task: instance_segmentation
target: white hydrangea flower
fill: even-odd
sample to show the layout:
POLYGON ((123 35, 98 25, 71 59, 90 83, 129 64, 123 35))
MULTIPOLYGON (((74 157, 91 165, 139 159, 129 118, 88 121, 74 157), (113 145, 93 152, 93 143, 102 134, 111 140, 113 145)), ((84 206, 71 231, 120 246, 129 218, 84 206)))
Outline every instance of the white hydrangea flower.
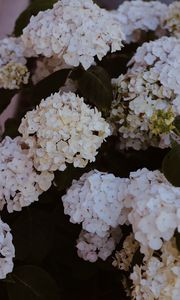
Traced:
POLYGON ((110 13, 100 8, 90 0, 61 0, 54 4, 53 8, 39 13, 36 17, 32 16, 29 24, 23 31, 22 39, 26 49, 29 53, 30 56, 42 54, 46 57, 57 56, 61 59, 63 58, 66 64, 73 66, 77 66, 81 63, 86 70, 94 63, 94 57, 96 56, 101 60, 106 55, 108 51, 114 52, 122 48, 122 41, 124 37, 118 22, 113 17, 110 13))
POLYGON ((111 228, 116 228, 120 224, 124 224, 127 220, 127 215, 128 211, 124 207, 123 202, 126 194, 128 179, 123 178, 123 179, 116 177, 112 174, 102 173, 96 170, 90 172, 83 175, 78 181, 74 180, 72 186, 68 189, 67 194, 62 197, 64 208, 65 214, 69 215, 71 223, 82 223, 82 228, 88 232, 94 234, 96 234, 100 237, 105 237, 111 228))
POLYGON ((9 63, 11 62, 18 63, 24 65, 26 64, 26 60, 24 56, 24 47, 21 38, 7 37, 1 40, 0 41, 0 67, 4 66, 9 63))
POLYGON ((166 17, 165 19, 164 17, 163 27, 169 31, 170 33, 178 38, 180 38, 180 2, 178 1, 174 1, 173 3, 169 5, 168 9, 168 13, 166 17))
POLYGON ((29 154, 29 150, 20 137, 15 138, 14 140, 8 137, 6 137, 0 144, 0 208, 1 211, 6 203, 7 205, 7 209, 10 213, 14 211, 20 211, 23 207, 28 206, 33 202, 38 200, 39 195, 48 190, 54 177, 52 173, 47 172, 37 173, 33 166, 33 162, 29 154))
POLYGON ((97 234, 93 234, 88 232, 84 230, 82 230, 77 241, 77 245, 76 246, 78 250, 77 251, 79 257, 84 259, 84 260, 92 262, 92 263, 97 261, 98 259, 99 258, 105 261, 112 253, 115 249, 116 245, 120 240, 122 233, 120 228, 115 228, 117 229, 112 230, 106 234, 107 235, 103 237, 99 237, 97 234))
POLYGON ((180 188, 171 185, 160 171, 150 171, 145 169, 130 173, 130 182, 128 186, 128 190, 126 199, 124 203, 127 208, 132 209, 128 216, 129 221, 132 225, 135 238, 140 243, 142 253, 143 251, 143 247, 149 247, 154 250, 162 248, 163 240, 167 241, 171 239, 176 229, 180 232, 180 188))
POLYGON ((177 249, 176 244, 174 239, 170 240, 172 241, 165 242, 158 257, 156 256, 151 256, 149 259, 145 259, 143 266, 140 267, 137 265, 134 267, 133 272, 130 277, 133 282, 132 298, 139 300, 145 300, 143 299, 153 300, 157 299, 162 300, 178 300, 180 291, 180 255, 177 249))
POLYGON ((9 89, 19 89, 22 84, 28 84, 29 74, 27 67, 19 63, 11 62, 6 65, 0 68, 0 88, 9 89))
POLYGON ((0 279, 5 279, 7 274, 12 272, 14 264, 13 263, 13 259, 15 256, 15 249, 12 242, 12 233, 11 235, 9 226, 0 219, 0 279))
POLYGON ((155 41, 143 44, 137 51, 131 62, 134 63, 131 69, 124 75, 120 75, 120 77, 111 81, 114 87, 114 99, 111 112, 110 122, 119 133, 120 139, 120 147, 123 148, 145 149, 149 146, 154 146, 162 148, 170 147, 171 142, 170 137, 174 127, 173 122, 175 118, 180 112, 180 82, 177 74, 180 72, 180 62, 178 54, 180 51, 180 39, 165 37, 155 41))
POLYGON ((118 9, 112 12, 115 17, 118 21, 126 37, 126 43, 137 42, 140 38, 140 31, 156 31, 161 24, 162 20, 167 16, 168 6, 158 1, 150 1, 146 2, 141 0, 135 0, 133 1, 125 1, 119 5, 118 9))
POLYGON ((62 94, 58 93, 53 94, 46 99, 41 101, 40 105, 32 111, 28 112, 22 120, 19 131, 23 136, 24 141, 29 145, 34 161, 35 168, 39 171, 53 171, 58 170, 62 171, 66 169, 67 163, 72 164, 76 167, 84 167, 88 164, 86 163, 95 161, 95 157, 98 149, 107 136, 111 135, 109 124, 101 117, 101 113, 95 108, 91 108, 86 104, 84 103, 84 99, 77 96, 72 92, 62 94))
POLYGON ((21 84, 28 84, 29 74, 28 70, 25 65, 26 64, 26 60, 24 56, 24 49, 23 44, 21 38, 17 38, 9 37, 10 38, 5 38, 1 40, 0 41, 0 88, 11 89, 19 89, 21 84))

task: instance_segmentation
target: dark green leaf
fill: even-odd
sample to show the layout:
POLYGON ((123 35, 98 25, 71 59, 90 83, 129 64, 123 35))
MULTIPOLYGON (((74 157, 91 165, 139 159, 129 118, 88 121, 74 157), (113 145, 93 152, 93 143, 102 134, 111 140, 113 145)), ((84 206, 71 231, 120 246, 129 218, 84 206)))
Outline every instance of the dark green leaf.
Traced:
POLYGON ((176 230, 175 234, 176 244, 178 250, 180 251, 180 233, 176 230))
POLYGON ((14 31, 15 36, 19 36, 21 35, 23 30, 28 24, 32 15, 36 16, 40 11, 42 11, 52 8, 53 4, 58 1, 56 0, 35 0, 37 1, 33 1, 33 3, 29 5, 27 9, 21 13, 21 14, 17 20, 16 21, 14 31))
MULTIPOLYGON (((38 267, 28 265, 30 266, 22 266, 17 268, 13 271, 12 276, 15 281, 15 283, 9 283, 7 284, 7 288, 9 299, 10 300, 60 300, 60 297, 59 290, 55 282, 49 274, 44 270, 38 267)), ((36 247, 36 245, 33 246, 36 247)))
POLYGON ((171 149, 165 157, 162 164, 162 170, 165 176, 170 183, 177 187, 180 187, 180 145, 176 145, 175 147, 171 149))
POLYGON ((5 130, 3 134, 3 139, 6 136, 8 136, 12 138, 14 138, 19 135, 18 130, 20 124, 20 120, 18 120, 14 118, 9 118, 5 123, 5 130))
POLYGON ((78 68, 73 71, 72 72, 70 76, 72 79, 77 81, 79 90, 85 99, 90 103, 94 105, 101 111, 105 114, 109 112, 111 105, 113 97, 112 90, 111 81, 109 76, 107 72, 102 67, 98 66, 91 66, 86 72, 83 68, 78 68))
POLYGON ((81 175, 87 172, 91 169, 91 165, 87 166, 84 170, 84 168, 76 168, 71 164, 69 164, 65 170, 66 171, 56 171, 55 174, 55 180, 54 178, 55 186, 56 184, 58 190, 61 191, 66 190, 71 184, 74 178, 75 179, 79 179, 81 175))
POLYGON ((64 85, 65 82, 70 71, 70 69, 64 69, 57 71, 42 80, 33 87, 32 92, 32 99, 33 97, 34 104, 39 104, 40 100, 45 98, 51 95, 51 93, 54 93, 59 91, 60 87, 64 85))
POLYGON ((17 90, 0 89, 0 114, 7 108, 11 101, 11 100, 13 97, 17 92, 17 90))
POLYGON ((11 226, 13 237, 13 242, 15 246, 16 252, 16 260, 25 261, 29 263, 40 263, 46 256, 50 252, 53 245, 54 237, 54 232, 53 213, 48 211, 38 209, 35 205, 30 207, 26 208, 25 207, 19 216, 11 226))

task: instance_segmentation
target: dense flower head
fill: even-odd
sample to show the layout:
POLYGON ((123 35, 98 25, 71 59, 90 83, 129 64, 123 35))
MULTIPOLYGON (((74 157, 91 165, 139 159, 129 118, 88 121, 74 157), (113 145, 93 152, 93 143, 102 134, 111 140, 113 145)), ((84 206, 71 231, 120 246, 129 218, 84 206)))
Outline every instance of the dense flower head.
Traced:
POLYGON ((24 29, 22 37, 27 52, 28 51, 30 56, 42 54, 46 57, 50 57, 56 55, 60 58, 63 58, 68 65, 75 66, 82 64, 85 69, 89 68, 94 62, 94 57, 96 56, 101 60, 106 55, 108 51, 114 52, 121 49, 124 36, 118 23, 110 13, 100 8, 90 0, 62 0, 54 4, 53 8, 39 13, 36 17, 32 16, 29 25, 24 29))
POLYGON ((174 1, 173 3, 169 5, 168 9, 168 13, 166 17, 164 18, 163 27, 169 31, 171 35, 173 35, 179 38, 180 38, 180 2, 178 1, 174 1))
POLYGON ((129 224, 132 224, 133 231, 136 239, 140 243, 142 253, 144 247, 148 247, 154 250, 158 250, 162 247, 163 241, 167 241, 171 239, 176 229, 180 232, 180 188, 171 185, 160 171, 150 171, 145 169, 130 173, 130 181, 128 188, 127 196, 125 202, 125 207, 132 209, 128 215, 129 224))
POLYGON ((84 230, 82 230, 77 241, 77 252, 79 257, 82 258, 87 261, 94 262, 98 260, 98 258, 99 258, 105 261, 112 253, 115 249, 116 245, 120 240, 122 233, 120 228, 119 227, 109 232, 103 237, 101 237, 96 234, 90 233, 84 230))
POLYGON ((0 68, 0 88, 9 89, 19 89, 22 84, 28 84, 29 74, 27 67, 19 63, 11 62, 6 65, 0 68))
POLYGON ((1 40, 0 41, 0 67, 4 66, 10 62, 13 62, 18 63, 24 65, 26 64, 26 60, 24 56, 24 49, 23 44, 21 38, 7 37, 1 40))
POLYGON ((112 174, 102 173, 95 170, 88 173, 85 173, 78 181, 74 180, 72 186, 68 190, 66 194, 62 198, 64 209, 65 214, 69 215, 71 223, 82 223, 82 228, 88 232, 94 234, 96 234, 101 237, 105 237, 111 228, 116 228, 120 224, 124 224, 127 220, 127 212, 124 208, 123 200, 126 194, 128 179, 123 179, 116 177, 112 174))
POLYGON ((48 190, 54 177, 54 175, 48 172, 37 173, 34 169, 32 160, 29 156, 29 150, 27 146, 23 142, 20 137, 15 138, 14 140, 8 137, 7 137, 0 143, 0 208, 1 211, 6 203, 7 209, 10 213, 14 211, 20 211, 23 207, 28 206, 33 202, 38 200, 39 195, 48 190))
POLYGON ((166 17, 168 8, 166 5, 158 1, 150 1, 146 2, 141 0, 135 0, 133 1, 125 1, 121 4, 119 6, 117 10, 113 11, 113 14, 119 22, 122 29, 125 34, 127 43, 131 42, 135 42, 139 40, 140 36, 140 30, 147 31, 151 30, 152 31, 156 31, 161 24, 162 20, 166 17))
POLYGON ((47 170, 52 171, 58 170, 62 171, 66 169, 67 163, 72 164, 76 167, 85 167, 88 162, 94 162, 97 151, 106 137, 110 135, 110 129, 108 123, 101 117, 101 113, 95 108, 90 108, 84 101, 84 99, 77 96, 73 93, 69 92, 70 93, 57 93, 53 94, 46 99, 41 101, 40 105, 32 111, 28 112, 22 120, 19 131, 23 136, 24 141, 29 145, 34 161, 35 168, 39 171, 43 171, 47 170))
POLYGON ((180 52, 180 43, 178 39, 165 37, 158 40, 144 44, 138 48, 132 60, 133 64, 126 74, 112 80, 114 91, 114 99, 111 111, 110 122, 118 132, 120 137, 120 147, 123 148, 145 149, 149 146, 154 146, 162 148, 170 147, 171 142, 170 138, 173 130, 175 117, 180 114, 180 82, 177 74, 180 72, 180 61, 177 57, 180 52))
POLYGON ((147 259, 145 258, 142 266, 141 267, 137 265, 134 267, 133 272, 130 277, 133 282, 133 286, 132 295, 133 299, 142 300, 146 299, 151 300, 159 299, 160 300, 178 300, 180 291, 180 254, 176 246, 175 238, 174 238, 169 241, 164 243, 164 244, 159 255, 154 255, 147 259))
POLYGON ((12 242, 12 233, 11 235, 9 226, 0 219, 0 279, 4 279, 8 273, 11 273, 13 269, 13 259, 15 256, 15 249, 12 242))

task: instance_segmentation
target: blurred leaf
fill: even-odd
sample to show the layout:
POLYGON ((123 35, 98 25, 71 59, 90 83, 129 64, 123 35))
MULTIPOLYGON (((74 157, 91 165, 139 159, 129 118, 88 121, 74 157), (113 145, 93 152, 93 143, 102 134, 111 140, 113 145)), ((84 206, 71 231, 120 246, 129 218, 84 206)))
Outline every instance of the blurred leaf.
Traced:
POLYGON ((176 244, 178 250, 180 251, 180 233, 176 230, 175 234, 176 244))
POLYGON ((16 21, 14 30, 14 34, 16 37, 21 35, 23 30, 28 24, 32 15, 35 16, 41 11, 43 11, 53 7, 53 4, 58 1, 56 0, 36 0, 31 4, 29 5, 27 9, 22 12, 19 17, 16 21))
POLYGON ((180 187, 180 145, 175 145, 175 147, 170 150, 165 157, 162 164, 162 170, 165 176, 170 183, 177 187, 180 187))
POLYGON ((14 138, 19 135, 18 130, 20 124, 20 120, 18 120, 14 118, 10 118, 6 120, 5 125, 5 129, 3 135, 3 139, 6 136, 8 136, 12 138, 14 138))
POLYGON ((53 93, 58 92, 61 86, 63 86, 66 81, 67 78, 70 71, 70 69, 64 69, 57 71, 47 77, 36 84, 33 88, 31 94, 32 92, 32 98, 34 102, 35 106, 37 104, 39 104, 40 100, 44 99, 51 95, 51 93, 53 93))
POLYGON ((57 171, 53 174, 55 174, 55 177, 54 182, 58 190, 58 191, 62 191, 67 189, 71 184, 74 179, 78 179, 85 173, 91 170, 91 165, 89 165, 85 168, 75 168, 72 164, 68 164, 67 169, 66 167, 65 171, 57 171))
POLYGON ((0 114, 7 108, 11 101, 13 97, 17 92, 17 90, 16 90, 0 89, 0 114))
POLYGON ((30 207, 23 209, 21 213, 15 221, 11 226, 13 237, 13 242, 15 246, 16 252, 16 260, 25 261, 28 263, 40 263, 46 256, 50 252, 53 245, 54 237, 54 231, 53 214, 51 211, 47 211, 40 209, 35 205, 30 207))
POLYGON ((70 76, 71 78, 72 79, 77 81, 79 90, 82 94, 85 99, 90 103, 95 105, 98 109, 99 110, 105 114, 109 112, 113 98, 111 82, 110 78, 107 72, 102 67, 98 66, 91 66, 86 72, 85 70, 81 68, 77 68, 73 71, 72 72, 70 76))
POLYGON ((9 283, 7 284, 7 288, 9 299, 10 300, 21 300, 19 299, 28 300, 60 300, 60 297, 59 290, 55 282, 49 274, 44 270, 38 267, 29 265, 27 266, 22 266, 14 269, 12 276, 15 281, 15 283, 9 283))

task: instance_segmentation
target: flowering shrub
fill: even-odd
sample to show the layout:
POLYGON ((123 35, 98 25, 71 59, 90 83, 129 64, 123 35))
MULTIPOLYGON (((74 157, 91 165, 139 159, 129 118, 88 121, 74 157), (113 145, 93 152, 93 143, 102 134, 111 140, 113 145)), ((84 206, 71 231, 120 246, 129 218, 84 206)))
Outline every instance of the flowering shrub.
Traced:
POLYGON ((13 118, 7 120, 1 130, 0 153, 0 297, 4 300, 27 300, 86 299, 179 300, 180 286, 180 75, 180 4, 175 1, 169 6, 158 1, 125 1, 115 10, 108 11, 100 6, 100 1, 84 0, 34 0, 17 20, 12 37, 6 37, 0 41, 0 114, 7 108, 15 95, 19 95, 19 104, 13 118))

